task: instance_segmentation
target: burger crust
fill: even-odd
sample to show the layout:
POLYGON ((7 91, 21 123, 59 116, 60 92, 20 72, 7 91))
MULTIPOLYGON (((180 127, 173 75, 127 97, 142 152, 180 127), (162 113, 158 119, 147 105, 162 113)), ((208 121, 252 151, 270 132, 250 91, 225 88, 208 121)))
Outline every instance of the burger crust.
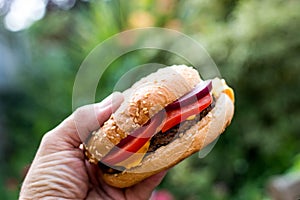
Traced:
POLYGON ((130 88, 123 92, 124 97, 124 101, 116 111, 103 125, 99 130, 92 133, 85 146, 86 150, 86 154, 90 162, 96 163, 100 160, 117 144, 130 133, 145 124, 149 119, 166 106, 190 91, 201 81, 200 77, 197 71, 191 67, 188 67, 184 65, 176 65, 163 68, 145 77, 138 81, 130 88))
MULTIPOLYGON (((137 82, 130 88, 123 92, 125 99, 119 108, 99 130, 92 133, 85 146, 85 152, 90 162, 98 163, 111 149, 130 133, 143 125, 154 115, 166 106, 193 89, 201 80, 197 71, 191 67, 180 65, 178 66, 173 66, 160 69, 156 72, 149 75, 137 82)), ((167 145, 159 148, 154 152, 147 155, 138 166, 119 173, 113 174, 103 173, 102 175, 105 182, 115 187, 122 188, 130 187, 146 178, 159 172, 170 168, 189 156, 205 147, 220 135, 230 123, 233 116, 234 108, 234 104, 227 94, 218 91, 219 94, 214 94, 216 99, 214 108, 203 118, 178 138, 167 145)))
POLYGON ((232 100, 225 93, 221 93, 217 99, 215 106, 207 115, 180 137, 167 145, 161 147, 146 157, 137 167, 129 169, 117 174, 103 174, 103 178, 106 183, 114 187, 123 188, 129 187, 145 179, 146 178, 162 171, 170 168, 189 156, 205 147, 219 136, 231 122, 234 111, 234 105, 232 100))

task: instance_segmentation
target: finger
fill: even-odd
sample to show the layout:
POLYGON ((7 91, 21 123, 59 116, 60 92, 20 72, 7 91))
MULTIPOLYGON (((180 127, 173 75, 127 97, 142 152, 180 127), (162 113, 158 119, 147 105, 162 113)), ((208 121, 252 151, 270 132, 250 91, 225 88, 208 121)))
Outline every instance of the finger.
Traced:
POLYGON ((95 108, 97 120, 99 125, 101 126, 110 116, 120 105, 123 101, 124 99, 123 94, 119 92, 116 92, 112 94, 107 98, 100 103, 99 104, 95 104, 95 108))
POLYGON ((131 188, 128 188, 127 192, 126 190, 126 197, 129 199, 135 199, 133 198, 142 199, 149 199, 153 191, 160 183, 163 179, 167 172, 167 170, 165 170, 146 179, 140 183, 137 184, 131 188), (132 196, 133 195, 135 196, 132 196))
POLYGON ((113 100, 116 100, 120 98, 122 99, 122 97, 120 97, 120 95, 123 96, 122 93, 118 92, 115 92, 111 94, 104 99, 100 102, 94 105, 96 105, 100 107, 105 107, 112 103, 113 100))
POLYGON ((89 134, 93 131, 97 130, 110 116, 120 105, 123 100, 123 96, 120 92, 115 92, 99 103, 87 105, 79 108, 56 128, 54 132, 56 139, 58 138, 62 139, 70 144, 74 147, 78 147, 81 143, 85 141, 89 134))
POLYGON ((114 93, 108 97, 102 102, 96 104, 90 105, 85 106, 78 109, 74 112, 74 120, 77 131, 77 133, 80 139, 80 143, 85 141, 89 134, 94 131, 98 129, 110 116, 119 106, 123 100, 123 96, 121 93, 117 92, 118 93, 114 93))

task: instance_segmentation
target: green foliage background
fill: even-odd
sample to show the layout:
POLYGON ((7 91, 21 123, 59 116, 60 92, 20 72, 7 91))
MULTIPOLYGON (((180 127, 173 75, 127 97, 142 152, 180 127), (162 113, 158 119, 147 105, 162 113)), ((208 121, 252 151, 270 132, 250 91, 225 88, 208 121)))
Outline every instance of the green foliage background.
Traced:
MULTIPOLYGON (((15 57, 17 68, 16 73, 8 79, 5 88, 0 88, 0 124, 1 132, 0 199, 16 199, 23 176, 34 155, 43 134, 54 127, 72 112, 72 92, 76 73, 82 61, 95 46, 116 33, 133 28, 149 26, 165 27, 181 31, 203 44, 219 68, 222 75, 235 90, 236 96, 236 112, 231 125, 221 137, 211 153, 203 159, 193 156, 172 169, 159 187, 168 190, 178 199, 267 199, 266 186, 271 176, 299 170, 300 112, 300 27, 300 2, 296 0, 160 0, 153 1, 147 0, 118 1, 113 0, 84 2, 78 1, 72 9, 67 11, 49 7, 46 16, 27 30, 17 33, 7 32, 0 23, 1 36, 15 57)), ((101 81, 97 97, 99 101, 112 92, 115 83, 120 76, 134 66, 152 61, 169 64, 174 64, 167 54, 155 53, 150 57, 137 52, 125 56, 114 62, 101 81)))

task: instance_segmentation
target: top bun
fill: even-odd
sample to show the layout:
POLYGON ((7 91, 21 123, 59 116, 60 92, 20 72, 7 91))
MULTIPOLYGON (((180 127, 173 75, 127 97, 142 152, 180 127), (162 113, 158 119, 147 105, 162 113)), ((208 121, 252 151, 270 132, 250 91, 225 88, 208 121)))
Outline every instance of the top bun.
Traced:
POLYGON ((197 71, 191 67, 188 67, 184 65, 175 65, 173 66, 163 68, 143 78, 137 82, 130 88, 124 91, 124 101, 116 111, 103 125, 98 131, 94 132, 86 145, 88 153, 89 160, 96 163, 112 149, 117 144, 130 133, 143 125, 154 115, 166 106, 193 89, 201 80, 197 71))

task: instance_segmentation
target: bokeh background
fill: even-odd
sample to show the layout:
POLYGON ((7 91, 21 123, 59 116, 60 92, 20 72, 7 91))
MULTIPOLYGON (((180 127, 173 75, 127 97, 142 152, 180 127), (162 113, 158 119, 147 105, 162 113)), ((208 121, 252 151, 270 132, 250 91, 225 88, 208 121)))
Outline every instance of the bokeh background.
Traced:
MULTIPOLYGON (((174 199, 210 199, 214 200, 233 199, 269 199, 268 184, 273 176, 297 173, 300 169, 300 22, 300 0, 117 0, 7 0, 0 0, 0 167, 0 199, 16 199, 23 178, 44 133, 53 128, 72 112, 72 91, 76 74, 83 60, 96 45, 115 34, 128 29, 152 26, 169 28, 185 33, 203 45, 217 65, 222 75, 236 91, 236 112, 231 125, 221 137, 215 147, 205 158, 199 159, 196 154, 171 170, 158 189, 170 193, 174 199)), ((151 62, 169 64, 180 64, 167 53, 152 52, 146 55, 140 51, 123 56, 115 61, 102 79, 97 97, 99 101, 112 92, 115 83, 120 75, 135 66, 151 62)))

